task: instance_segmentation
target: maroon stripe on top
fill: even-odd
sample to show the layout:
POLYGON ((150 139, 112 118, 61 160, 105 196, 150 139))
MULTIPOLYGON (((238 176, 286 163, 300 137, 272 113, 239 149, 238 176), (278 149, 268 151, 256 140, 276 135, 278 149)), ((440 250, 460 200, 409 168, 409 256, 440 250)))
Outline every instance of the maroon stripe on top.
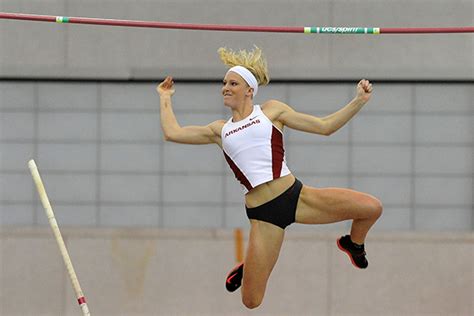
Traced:
POLYGON ((233 161, 225 152, 226 151, 223 151, 225 158, 230 167, 234 173, 235 177, 238 179, 241 184, 245 186, 248 191, 249 191, 253 188, 249 181, 246 177, 233 161))
POLYGON ((279 178, 281 173, 284 156, 283 140, 283 136, 281 132, 274 126, 272 128, 271 144, 272 156, 272 163, 273 179, 279 178))

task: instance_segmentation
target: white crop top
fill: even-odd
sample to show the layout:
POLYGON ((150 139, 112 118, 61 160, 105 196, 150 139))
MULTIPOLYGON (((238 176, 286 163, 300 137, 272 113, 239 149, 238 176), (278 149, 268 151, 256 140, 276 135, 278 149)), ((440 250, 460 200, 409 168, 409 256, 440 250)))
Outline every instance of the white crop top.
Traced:
POLYGON ((223 150, 227 162, 242 186, 244 194, 259 185, 289 174, 291 173, 286 164, 283 143, 283 135, 281 131, 273 125, 269 118, 264 114, 259 105, 254 105, 254 109, 250 115, 241 121, 233 122, 231 117, 224 125, 221 133, 223 150))

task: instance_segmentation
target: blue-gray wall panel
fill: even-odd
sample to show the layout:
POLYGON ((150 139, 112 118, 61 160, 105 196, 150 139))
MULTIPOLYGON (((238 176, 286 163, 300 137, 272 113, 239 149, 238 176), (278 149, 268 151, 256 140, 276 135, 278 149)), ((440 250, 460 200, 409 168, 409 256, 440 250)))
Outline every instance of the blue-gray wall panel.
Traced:
POLYGON ((34 121, 34 116, 32 112, 24 113, 18 113, 0 112, 0 140, 13 140, 32 141, 36 137, 34 129, 35 126, 34 121))
MULTIPOLYGON (((244 200, 244 196, 240 182, 236 179, 234 175, 231 171, 226 171, 225 184, 226 191, 225 194, 225 202, 227 203, 240 204, 243 206, 245 202, 244 200)), ((226 167, 230 170, 230 169, 226 164, 226 167)))
POLYGON ((304 173, 298 174, 300 173, 295 173, 296 177, 302 181, 306 185, 318 188, 335 187, 342 187, 346 188, 349 187, 349 179, 348 175, 329 175, 331 176, 323 175, 309 175, 304 173))
MULTIPOLYGON (((292 130, 288 128, 284 128, 285 142, 287 139, 289 143, 302 143, 307 144, 310 146, 314 145, 317 146, 322 145, 326 145, 347 144, 349 140, 349 131, 350 127, 348 125, 343 127, 328 137, 323 135, 306 133, 300 131, 292 130)), ((294 109, 297 111, 305 112, 297 108, 294 109)))
POLYGON ((132 205, 128 206, 115 205, 113 206, 100 206, 100 222, 101 226, 112 227, 157 227, 159 224, 159 208, 156 206, 150 206, 132 205))
POLYGON ((397 207, 389 206, 385 207, 382 215, 377 222, 378 223, 372 227, 376 231, 408 231, 412 228, 410 227, 411 215, 411 209, 406 207, 397 207))
POLYGON ((147 144, 102 144, 100 148, 101 151, 100 156, 100 170, 108 172, 156 172, 160 171, 160 163, 161 159, 160 152, 163 148, 155 144, 151 145, 147 144))
MULTIPOLYGON (((71 226, 94 227, 97 223, 97 207, 93 204, 83 205, 65 204, 61 203, 53 205, 55 217, 60 227, 64 227, 71 226)), ((38 218, 38 225, 49 226, 48 219, 42 208, 39 207, 37 216, 38 218)))
POLYGON ((223 202, 222 195, 223 190, 222 185, 223 180, 221 175, 215 176, 201 175, 197 176, 165 175, 163 178, 163 193, 164 195, 163 200, 166 204, 167 202, 176 203, 182 202, 191 203, 216 203, 223 202))
POLYGON ((429 115, 421 116, 416 118, 415 135, 416 142, 435 143, 462 144, 473 143, 473 125, 474 115, 460 115, 444 116, 434 115, 429 115))
POLYGON ((474 173, 473 159, 474 155, 473 148, 465 146, 466 147, 420 147, 416 149, 415 169, 417 173, 451 174, 464 175, 468 175, 474 173))
POLYGON ((464 177, 455 177, 451 178, 445 177, 435 177, 417 178, 415 181, 416 198, 415 200, 417 204, 423 204, 444 206, 449 205, 460 205, 467 206, 472 205, 473 191, 472 174, 471 177, 466 176, 464 177))
POLYGON ((101 107, 105 110, 125 110, 129 111, 144 110, 157 110, 159 107, 159 100, 158 95, 155 91, 156 83, 140 83, 136 84, 122 83, 104 83, 100 85, 101 93, 101 107))
POLYGON ((411 140, 412 127, 411 116, 406 114, 396 115, 384 115, 384 116, 362 113, 352 121, 353 131, 353 138, 355 142, 372 142, 395 143, 409 143, 411 140))
MULTIPOLYGON (((189 146, 164 142, 161 131, 156 83, 88 82, 0 81, 0 90, 3 104, 0 108, 0 213, 3 225, 48 225, 26 166, 30 158, 36 159, 52 202, 59 213, 60 224, 85 226, 124 227, 235 227, 248 225, 241 188, 224 159, 221 150, 215 145, 189 146)), ((348 125, 329 137, 285 129, 285 148, 289 167, 304 184, 318 188, 331 187, 351 188, 379 197, 384 204, 385 213, 376 228, 380 230, 472 230, 473 195, 472 84, 376 83, 373 99, 348 125)), ((339 109, 353 97, 355 84, 325 83, 288 83, 271 84, 259 97, 263 100, 274 98, 290 103, 296 110, 323 116, 339 109), (307 101, 314 99, 325 100, 320 108, 312 108, 307 101)), ((177 82, 178 89, 173 101, 180 125, 201 125, 230 116, 230 112, 222 104, 218 83, 177 82)), ((339 231, 348 228, 350 222, 318 227, 296 225, 295 230, 339 231)))
POLYGON ((30 110, 34 109, 36 104, 35 97, 35 84, 28 82, 5 82, 0 85, 0 109, 13 109, 18 110, 22 109, 26 110, 30 110))
POLYGON ((43 140, 52 141, 93 141, 97 139, 97 122, 98 118, 95 113, 73 113, 51 112, 52 113, 41 112, 38 116, 38 132, 37 137, 43 140))
POLYGON ((428 231, 446 231, 469 230, 472 216, 472 209, 466 208, 461 208, 449 207, 437 209, 417 207, 417 211, 415 214, 415 224, 417 229, 428 231))
POLYGON ((164 206, 164 226, 174 228, 198 228, 221 227, 222 223, 222 217, 223 215, 221 207, 207 206, 164 206))
POLYGON ((29 226, 33 226, 34 222, 33 213, 34 213, 32 204, 0 204, 0 225, 10 225, 29 226))
POLYGON ((34 144, 27 144, 5 143, 0 143, 0 171, 17 170, 24 170, 27 165, 29 158, 33 158, 34 148, 34 144))
POLYGON ((225 208, 225 228, 236 228, 247 227, 249 224, 249 220, 247 217, 245 209, 244 204, 243 204, 239 206, 229 206, 225 208))
POLYGON ((63 171, 67 173, 74 171, 86 171, 95 170, 97 167, 97 146, 94 144, 38 144, 37 159, 40 164, 41 162, 41 169, 46 170, 63 171))
POLYGON ((74 83, 45 83, 38 86, 38 91, 39 99, 38 101, 40 110, 49 110, 53 109, 58 110, 60 109, 73 111, 86 110, 93 110, 97 109, 98 104, 98 86, 94 83, 78 85, 74 83))
POLYGON ((203 172, 223 172, 223 163, 224 155, 217 145, 199 145, 183 146, 179 144, 167 144, 164 147, 164 157, 163 166, 165 172, 169 171, 174 172, 186 172, 190 173, 203 172))
POLYGON ((373 82, 374 91, 371 98, 370 103, 363 107, 364 113, 370 112, 379 113, 385 113, 389 112, 400 113, 410 113, 412 110, 412 86, 408 84, 378 84, 377 82, 373 82))
POLYGON ((376 197, 381 200, 383 204, 403 206, 409 206, 412 198, 412 190, 411 179, 408 177, 391 177, 389 176, 379 177, 358 176, 353 178, 353 186, 356 190, 368 193, 376 197))
POLYGON ((354 173, 385 174, 389 173, 392 174, 407 174, 411 172, 411 161, 412 149, 408 146, 366 146, 358 145, 353 147, 352 167, 354 173))
POLYGON ((347 104, 355 94, 355 90, 357 83, 356 80, 353 85, 343 84, 336 85, 324 84, 320 85, 314 84, 305 84, 291 85, 289 88, 289 96, 291 104, 294 108, 311 114, 332 112, 347 104))
POLYGON ((288 164, 294 172, 299 173, 303 172, 334 173, 347 173, 349 164, 348 161, 348 147, 343 145, 320 145, 316 146, 302 145, 288 145, 288 151, 291 152, 291 157, 288 161, 288 164))
POLYGON ((158 175, 115 174, 106 175, 102 175, 100 179, 101 183, 101 187, 100 196, 103 201, 114 202, 143 203, 158 203, 159 199, 159 179, 158 175))
MULTIPOLYGON (((62 174, 58 174, 46 172, 42 172, 43 180, 50 199, 53 201, 70 202, 79 204, 85 202, 90 203, 96 201, 97 183, 95 174, 76 174, 69 172, 62 174)), ((42 168, 40 165, 38 168, 42 168)))
POLYGON ((23 202, 32 200, 33 185, 30 174, 25 171, 21 173, 7 174, 1 174, 0 179, 0 200, 4 201, 23 202))
POLYGON ((432 84, 420 84, 415 87, 415 97, 416 111, 422 113, 462 113, 462 114, 470 112, 472 114, 474 110, 473 106, 474 102, 474 92, 471 85, 465 84, 452 85, 432 84))
POLYGON ((159 124, 159 116, 157 112, 149 113, 132 112, 130 113, 112 113, 106 112, 101 114, 101 133, 103 141, 116 141, 139 142, 151 142, 149 141, 158 142, 161 138, 161 130, 159 124))

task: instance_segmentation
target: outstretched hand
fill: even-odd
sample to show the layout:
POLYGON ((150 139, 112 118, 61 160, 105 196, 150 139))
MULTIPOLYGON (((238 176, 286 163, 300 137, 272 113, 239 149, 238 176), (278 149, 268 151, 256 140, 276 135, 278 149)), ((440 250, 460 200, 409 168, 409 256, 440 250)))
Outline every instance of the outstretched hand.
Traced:
POLYGON ((365 102, 368 102, 371 96, 373 90, 372 85, 368 80, 364 79, 363 79, 358 83, 357 88, 357 98, 365 102))
POLYGON ((172 96, 175 92, 174 86, 174 82, 171 76, 167 76, 164 81, 159 84, 156 89, 160 96, 172 96))

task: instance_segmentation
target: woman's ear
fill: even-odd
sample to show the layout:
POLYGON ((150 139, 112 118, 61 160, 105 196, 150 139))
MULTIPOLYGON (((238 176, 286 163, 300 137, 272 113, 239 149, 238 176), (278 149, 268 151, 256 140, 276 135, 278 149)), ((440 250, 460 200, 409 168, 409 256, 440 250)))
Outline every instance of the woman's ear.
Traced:
POLYGON ((250 87, 249 87, 246 94, 247 95, 251 97, 253 100, 253 95, 254 89, 250 87))

